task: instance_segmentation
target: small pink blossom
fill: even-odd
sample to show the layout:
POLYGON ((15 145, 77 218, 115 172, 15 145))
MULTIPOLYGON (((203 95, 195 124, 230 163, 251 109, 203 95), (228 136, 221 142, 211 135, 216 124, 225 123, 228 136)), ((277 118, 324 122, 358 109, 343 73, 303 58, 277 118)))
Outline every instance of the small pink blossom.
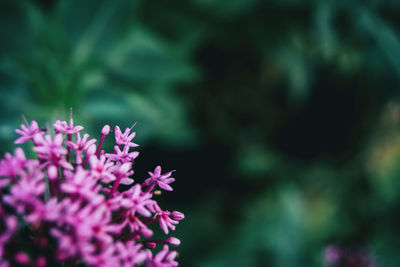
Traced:
POLYGON ((148 217, 152 215, 151 211, 148 209, 151 209, 151 205, 154 205, 154 200, 151 199, 152 195, 150 193, 142 192, 141 187, 138 183, 126 191, 116 196, 108 202, 113 206, 116 206, 128 209, 132 212, 137 212, 143 216, 148 217))
POLYGON ((174 170, 161 175, 161 166, 157 166, 154 171, 154 173, 150 172, 147 173, 151 176, 143 182, 143 185, 148 186, 152 186, 157 185, 161 188, 167 191, 173 191, 173 189, 169 184, 175 181, 174 177, 170 177, 172 173, 174 170))
POLYGON ((177 256, 177 252, 175 251, 169 251, 168 245, 164 245, 163 249, 156 255, 153 258, 146 261, 146 266, 149 267, 171 267, 178 266, 178 262, 174 261, 177 256))
POLYGON ((164 232, 165 234, 169 234, 169 229, 174 230, 175 230, 176 226, 175 225, 179 223, 177 219, 181 218, 184 214, 180 213, 182 216, 176 216, 176 212, 174 217, 171 212, 167 211, 163 211, 156 203, 152 206, 153 212, 157 213, 156 214, 155 218, 159 223, 161 228, 164 232))
POLYGON ((97 179, 90 175, 88 171, 79 166, 75 173, 67 171, 65 173, 66 180, 62 183, 60 187, 63 192, 69 194, 77 194, 88 200, 96 198, 100 189, 100 185, 97 184, 97 179))
POLYGON ((127 162, 122 164, 117 164, 117 165, 113 167, 113 174, 121 184, 129 185, 133 183, 134 181, 133 179, 129 178, 129 177, 133 175, 132 164, 133 163, 127 162))
POLYGON ((137 243, 133 241, 129 241, 125 243, 121 242, 117 242, 116 244, 116 248, 118 252, 120 262, 120 266, 125 267, 129 267, 134 266, 141 263, 145 261, 147 257, 147 251, 140 250, 142 249, 142 245, 137 243))
POLYGON ((39 134, 34 135, 34 140, 37 145, 32 149, 38 153, 38 158, 54 165, 59 165, 67 169, 73 169, 73 166, 65 159, 64 155, 67 154, 67 149, 62 146, 63 142, 63 134, 56 134, 53 140, 50 134, 43 136, 39 134))
POLYGON ((122 151, 120 150, 119 146, 115 146, 114 149, 114 153, 107 153, 106 156, 112 160, 117 161, 121 161, 122 163, 131 162, 139 155, 139 152, 135 151, 131 152, 129 152, 129 146, 126 145, 122 151))
POLYGON ((131 133, 130 132, 134 125, 130 129, 128 128, 126 128, 123 134, 119 126, 116 126, 115 129, 115 139, 118 146, 125 145, 129 147, 137 147, 138 145, 130 141, 135 137, 136 133, 135 132, 131 133))
MULTIPOLYGON (((76 163, 80 165, 83 161, 83 157, 82 159, 83 152, 85 152, 89 150, 89 148, 95 144, 97 140, 96 139, 92 139, 88 140, 89 136, 88 134, 84 134, 82 139, 80 133, 76 133, 76 142, 68 141, 65 142, 66 146, 74 150, 75 151, 76 159, 76 163)), ((93 154, 95 152, 93 152, 89 154, 93 154)))
POLYGON ((96 155, 92 155, 89 159, 91 175, 96 178, 101 180, 101 182, 105 183, 109 183, 116 180, 116 176, 112 174, 112 170, 114 169, 114 163, 108 160, 105 159, 107 158, 103 155, 101 155, 99 159, 96 155))
POLYGON ((8 153, 5 154, 4 159, 0 161, 0 177, 16 177, 26 166, 27 168, 28 161, 26 158, 24 151, 20 148, 16 148, 14 152, 14 156, 8 153))
POLYGON ((21 144, 33 139, 33 137, 37 134, 42 134, 42 132, 39 127, 36 121, 32 120, 30 125, 25 126, 24 124, 21 125, 21 129, 16 129, 15 132, 20 135, 22 136, 17 139, 16 139, 14 143, 17 144, 21 144))
POLYGON ((74 124, 71 116, 70 121, 69 125, 66 121, 55 120, 57 121, 53 124, 55 131, 58 133, 72 134, 76 134, 80 131, 84 129, 81 125, 74 126, 74 124))

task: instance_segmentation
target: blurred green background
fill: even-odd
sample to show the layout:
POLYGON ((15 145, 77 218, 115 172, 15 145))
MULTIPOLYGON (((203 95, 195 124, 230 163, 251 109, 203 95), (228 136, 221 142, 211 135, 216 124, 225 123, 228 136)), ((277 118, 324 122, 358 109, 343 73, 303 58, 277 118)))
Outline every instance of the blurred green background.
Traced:
POLYGON ((93 136, 98 137, 103 124, 130 127, 134 122, 141 155, 136 162, 136 180, 146 178, 146 172, 160 163, 166 171, 176 168, 174 192, 161 195, 164 208, 182 210, 187 216, 174 233, 182 240, 179 259, 181 266, 324 266, 323 253, 326 246, 332 243, 350 247, 368 248, 380 266, 400 266, 400 230, 400 79, 400 0, 329 1, 273 0, 188 0, 184 1, 60 0, 1 0, 0 5, 0 154, 13 149, 14 129, 22 123, 21 115, 39 121, 43 127, 56 119, 68 119, 69 107, 73 108, 75 122, 81 124, 93 136))

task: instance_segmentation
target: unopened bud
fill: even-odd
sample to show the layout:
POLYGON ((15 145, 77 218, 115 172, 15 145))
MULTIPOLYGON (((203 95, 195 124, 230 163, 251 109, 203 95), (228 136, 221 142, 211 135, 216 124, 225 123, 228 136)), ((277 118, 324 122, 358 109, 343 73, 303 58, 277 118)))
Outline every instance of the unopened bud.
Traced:
POLYGON ((58 168, 56 166, 52 165, 48 167, 47 172, 47 173, 49 180, 53 181, 54 180, 58 178, 58 168))
POLYGON ((108 135, 110 131, 110 126, 109 125, 105 125, 102 129, 101 133, 103 134, 101 135, 108 135))
POLYGON ((181 241, 177 238, 173 237, 169 237, 166 241, 171 245, 177 247, 175 246, 179 246, 181 243, 181 241))
POLYGON ((174 220, 178 220, 178 221, 183 219, 185 218, 184 214, 178 211, 173 211, 171 214, 171 215, 174 220))

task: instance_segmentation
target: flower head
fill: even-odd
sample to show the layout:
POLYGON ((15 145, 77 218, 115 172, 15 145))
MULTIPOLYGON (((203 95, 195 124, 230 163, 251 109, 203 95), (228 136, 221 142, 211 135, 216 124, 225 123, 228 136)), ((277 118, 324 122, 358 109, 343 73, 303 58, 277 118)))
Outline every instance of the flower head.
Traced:
POLYGON ((107 153, 100 149, 111 128, 107 125, 103 127, 99 143, 94 139, 90 139, 88 134, 82 133, 83 127, 74 125, 71 115, 70 123, 58 120, 54 124, 55 133, 44 134, 34 120, 30 126, 22 125, 20 130, 15 130, 21 137, 16 140, 17 144, 33 139, 33 149, 36 153, 37 159, 28 159, 21 148, 16 148, 14 155, 7 153, 0 161, 0 267, 19 265, 26 265, 43 267, 49 265, 78 264, 92 266, 121 266, 125 267, 141 265, 150 266, 177 266, 175 251, 169 251, 168 246, 154 256, 152 250, 159 244, 166 244, 179 247, 180 239, 171 236, 161 240, 147 240, 153 236, 153 228, 159 226, 167 235, 185 215, 177 211, 162 211, 154 197, 156 185, 168 191, 173 189, 168 185, 174 181, 170 172, 162 175, 159 165, 144 183, 137 182, 133 178, 133 162, 140 152, 129 150, 138 145, 132 142, 136 134, 127 128, 123 134, 119 127, 115 126, 115 138, 116 144, 113 152, 107 153), (24 243, 17 240, 21 236, 25 237, 24 243), (17 251, 12 250, 18 247, 17 251))

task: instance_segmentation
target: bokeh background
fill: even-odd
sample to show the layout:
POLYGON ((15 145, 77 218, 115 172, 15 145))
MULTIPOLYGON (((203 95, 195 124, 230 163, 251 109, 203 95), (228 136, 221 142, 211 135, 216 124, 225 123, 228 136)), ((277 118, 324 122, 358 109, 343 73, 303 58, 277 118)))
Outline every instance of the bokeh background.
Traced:
POLYGON ((165 170, 176 169, 174 192, 161 195, 164 207, 183 211, 187 216, 174 233, 182 240, 179 259, 181 266, 324 266, 324 249, 330 244, 363 249, 375 258, 378 266, 400 266, 400 230, 400 72, 400 1, 348 0, 338 1, 264 0, 196 0, 174 1, 139 0, 134 1, 76 0, 1 0, 0 6, 0 154, 13 150, 14 129, 22 123, 22 113, 28 120, 37 119, 43 126, 59 118, 68 119, 69 107, 73 108, 75 122, 83 125, 92 136, 98 136, 104 123, 129 127, 135 122, 140 155, 135 164, 135 179, 147 178, 146 173, 160 163, 165 170))

